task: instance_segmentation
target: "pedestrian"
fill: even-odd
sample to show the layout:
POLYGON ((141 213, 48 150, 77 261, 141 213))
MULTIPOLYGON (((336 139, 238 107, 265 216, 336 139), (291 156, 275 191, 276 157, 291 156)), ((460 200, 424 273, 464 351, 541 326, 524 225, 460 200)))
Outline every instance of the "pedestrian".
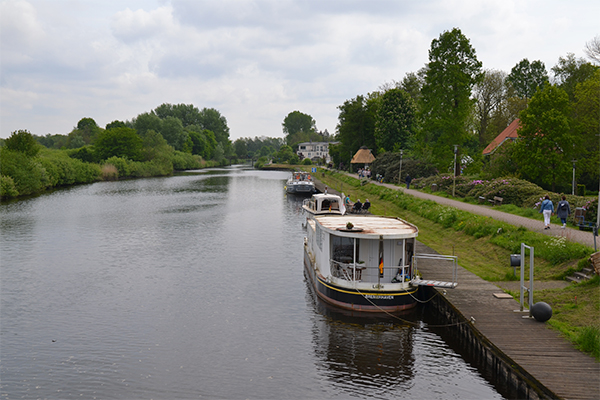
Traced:
POLYGON ((328 194, 328 187, 326 186, 325 185, 324 194, 328 194))
POLYGON ((406 184, 406 188, 409 189, 411 181, 412 181, 412 179, 408 173, 405 179, 406 184))
POLYGON ((556 213, 557 217, 561 219, 562 224, 563 224, 561 228, 565 230, 567 217, 571 214, 570 206, 568 202, 567 200, 566 202, 566 196, 562 195, 562 200, 558 202, 557 207, 556 213))
POLYGON ((540 208, 540 213, 542 213, 544 218, 544 229, 550 229, 550 218, 551 216, 554 212, 554 206, 548 195, 546 195, 544 200, 542 202, 540 208))

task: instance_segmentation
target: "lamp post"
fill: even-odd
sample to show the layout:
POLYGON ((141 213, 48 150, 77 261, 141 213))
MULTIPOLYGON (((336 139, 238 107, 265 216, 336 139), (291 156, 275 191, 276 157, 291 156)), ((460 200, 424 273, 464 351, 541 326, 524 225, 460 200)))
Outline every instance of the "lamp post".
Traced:
POLYGON ((575 166, 576 160, 574 159, 572 160, 573 168, 572 186, 572 195, 575 195, 575 184, 576 186, 575 177, 575 166))
POLYGON ((401 148, 400 153, 400 162, 399 173, 398 184, 401 185, 401 175, 402 165, 403 151, 401 148))
POLYGON ((455 187, 456 173, 456 169, 457 151, 458 145, 454 145, 454 162, 453 181, 453 189, 452 196, 455 197, 455 187))

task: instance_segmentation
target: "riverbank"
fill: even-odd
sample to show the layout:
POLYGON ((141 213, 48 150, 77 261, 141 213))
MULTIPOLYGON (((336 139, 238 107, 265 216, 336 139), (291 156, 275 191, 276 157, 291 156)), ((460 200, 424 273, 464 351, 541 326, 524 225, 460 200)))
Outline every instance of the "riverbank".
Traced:
MULTIPOLYGON (((536 291, 536 301, 545 301, 553 307, 554 316, 545 324, 559 331, 566 339, 583 351, 593 354, 595 358, 600 360, 600 350, 597 338, 600 331, 600 290, 597 277, 588 284, 568 285, 564 279, 574 271, 583 268, 587 263, 586 259, 593 250, 585 246, 579 257, 568 258, 561 249, 560 257, 568 259, 558 262, 551 262, 538 256, 545 254, 550 260, 555 253, 549 252, 552 246, 560 245, 560 249, 567 245, 566 239, 549 238, 543 234, 529 231, 523 227, 516 228, 506 223, 500 223, 489 217, 469 217, 464 210, 452 224, 446 224, 449 219, 432 221, 419 214, 399 206, 409 204, 412 208, 434 212, 432 203, 423 203, 407 193, 400 194, 396 188, 379 188, 390 192, 377 192, 374 185, 362 186, 357 179, 342 175, 343 179, 339 179, 331 172, 320 172, 316 177, 329 187, 331 192, 335 190, 350 195, 352 199, 370 197, 372 214, 396 215, 415 223, 420 228, 419 240, 442 254, 455 254, 459 256, 460 265, 486 281, 498 283, 502 282, 509 283, 518 279, 509 264, 510 255, 519 252, 521 242, 535 241, 535 273, 536 287, 541 288, 547 286, 551 288, 536 291), (461 226, 462 218, 474 219, 476 233, 467 234, 462 230, 454 230, 454 225, 461 226), (501 228, 496 229, 497 223, 501 228)), ((453 214, 449 206, 444 206, 442 213, 453 214)), ((507 290, 513 296, 518 297, 519 292, 507 290)), ((525 272, 528 277, 528 265, 525 272)))

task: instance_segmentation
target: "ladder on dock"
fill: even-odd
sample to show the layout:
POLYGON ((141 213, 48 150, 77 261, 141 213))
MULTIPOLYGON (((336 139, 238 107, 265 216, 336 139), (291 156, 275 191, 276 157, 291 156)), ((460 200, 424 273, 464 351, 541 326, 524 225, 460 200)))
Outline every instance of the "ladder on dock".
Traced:
POLYGON ((448 289, 454 289, 458 285, 457 280, 457 273, 458 269, 457 256, 442 255, 436 254, 415 254, 413 257, 413 266, 418 272, 418 260, 432 260, 440 264, 445 261, 452 263, 452 282, 428 279, 424 280, 417 275, 411 280, 411 284, 415 286, 423 286, 436 287, 448 289))

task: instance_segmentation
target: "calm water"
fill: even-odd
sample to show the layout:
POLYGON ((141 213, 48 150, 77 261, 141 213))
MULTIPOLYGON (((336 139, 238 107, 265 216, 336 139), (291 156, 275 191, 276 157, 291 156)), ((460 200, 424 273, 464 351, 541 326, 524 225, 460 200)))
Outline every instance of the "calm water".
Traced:
POLYGON ((286 197, 283 189, 288 173, 255 171, 238 168, 198 171, 174 177, 100 183, 72 188, 0 206, 0 356, 0 398, 169 399, 285 399, 369 398, 388 399, 502 399, 497 390, 443 338, 443 330, 429 328, 425 311, 420 308, 403 317, 416 325, 390 319, 352 319, 329 309, 315 299, 303 275, 301 199, 286 197))

